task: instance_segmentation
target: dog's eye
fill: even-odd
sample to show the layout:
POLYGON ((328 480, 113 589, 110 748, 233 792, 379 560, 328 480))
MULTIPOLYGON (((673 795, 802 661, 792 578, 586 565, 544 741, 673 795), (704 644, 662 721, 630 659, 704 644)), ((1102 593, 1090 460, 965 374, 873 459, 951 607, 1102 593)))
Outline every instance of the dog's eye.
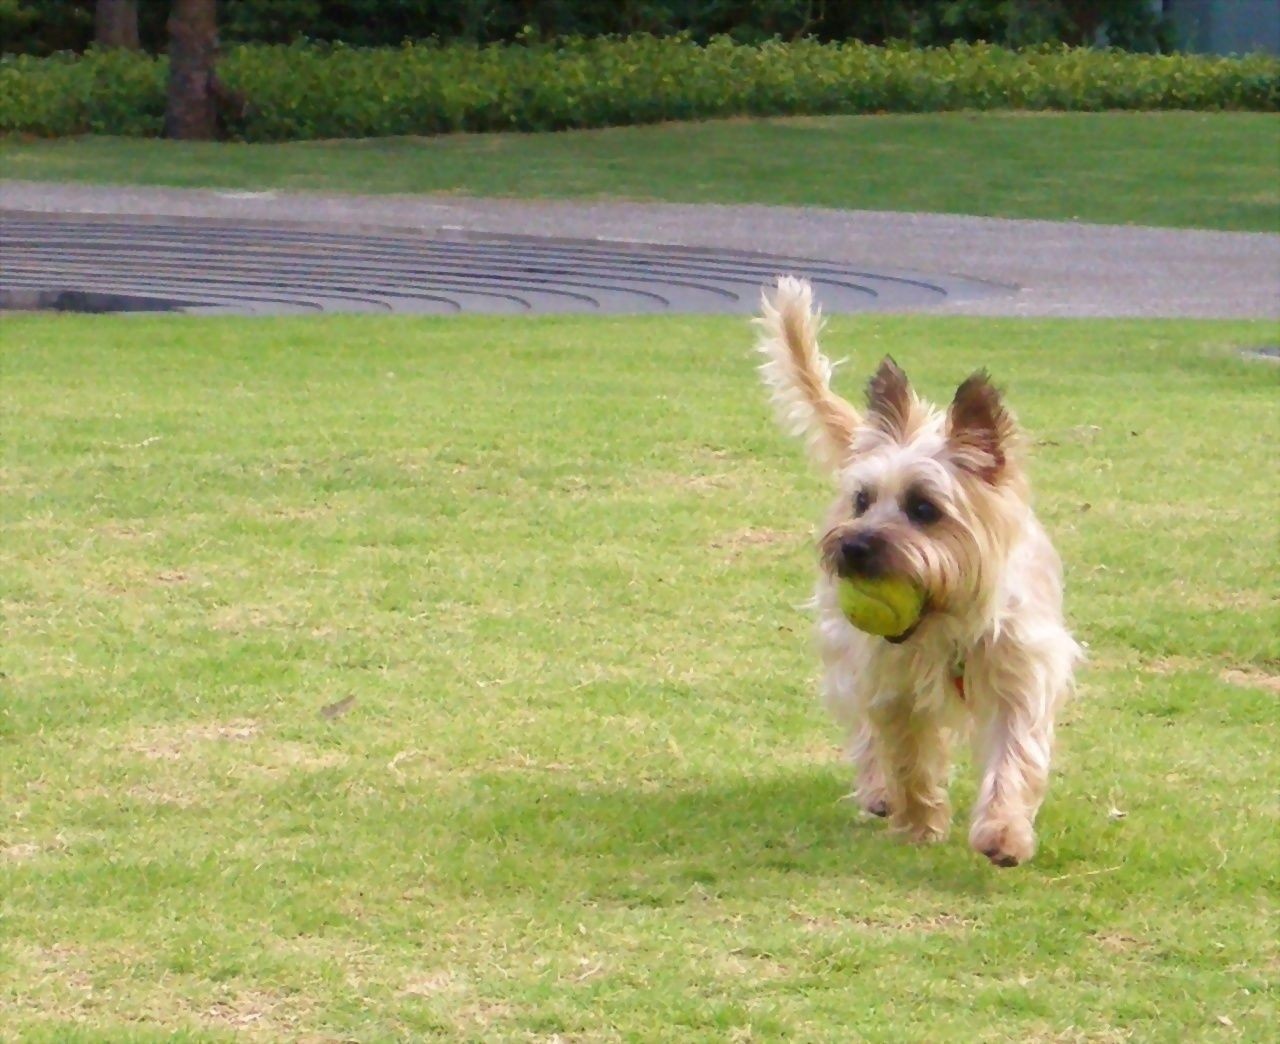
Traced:
POLYGON ((867 511, 870 505, 870 495, 866 489, 860 489, 856 494, 854 498, 854 512, 856 516, 861 516, 867 511))
POLYGON ((919 495, 913 495, 908 499, 905 510, 907 517, 914 523, 920 525, 929 525, 938 521, 941 517, 941 511, 933 502, 919 495))

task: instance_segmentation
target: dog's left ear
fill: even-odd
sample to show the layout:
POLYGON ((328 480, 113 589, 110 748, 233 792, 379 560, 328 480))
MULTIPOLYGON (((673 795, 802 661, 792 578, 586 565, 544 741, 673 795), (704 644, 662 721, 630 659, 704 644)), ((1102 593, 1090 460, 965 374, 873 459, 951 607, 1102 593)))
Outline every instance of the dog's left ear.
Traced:
POLYGON ((1016 431, 1016 424, 986 371, 979 371, 968 378, 958 387, 948 412, 948 447, 955 465, 993 484, 998 483, 1005 472, 1016 431))
POLYGON ((870 380, 867 389, 867 405, 868 419, 893 439, 900 441, 905 437, 914 397, 906 374, 890 356, 885 356, 876 372, 870 380))

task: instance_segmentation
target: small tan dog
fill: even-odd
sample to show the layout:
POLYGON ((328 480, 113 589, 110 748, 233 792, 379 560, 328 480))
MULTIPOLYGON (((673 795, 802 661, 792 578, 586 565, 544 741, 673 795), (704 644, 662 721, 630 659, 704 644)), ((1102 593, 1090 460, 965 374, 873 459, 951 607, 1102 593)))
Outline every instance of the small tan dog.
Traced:
POLYGON ((856 798, 865 811, 889 818, 892 828, 914 842, 934 842, 946 837, 951 817, 947 793, 950 736, 972 725, 981 781, 970 829, 970 845, 1000 867, 1029 860, 1035 849, 1034 820, 1046 792, 1056 711, 1069 690, 1080 649, 1063 625, 1060 559, 1031 509, 1017 425, 984 372, 962 382, 945 413, 918 398, 894 361, 886 357, 869 383, 865 414, 830 390, 831 364, 817 346, 819 319, 808 283, 783 277, 772 300, 764 298, 759 349, 766 359, 760 369, 785 427, 805 438, 815 460, 836 477, 840 492, 823 526, 816 600, 825 702, 849 732, 849 751, 856 765, 856 798), (925 593, 925 608, 916 625, 894 639, 855 630, 839 607, 836 588, 841 577, 905 577, 925 593))

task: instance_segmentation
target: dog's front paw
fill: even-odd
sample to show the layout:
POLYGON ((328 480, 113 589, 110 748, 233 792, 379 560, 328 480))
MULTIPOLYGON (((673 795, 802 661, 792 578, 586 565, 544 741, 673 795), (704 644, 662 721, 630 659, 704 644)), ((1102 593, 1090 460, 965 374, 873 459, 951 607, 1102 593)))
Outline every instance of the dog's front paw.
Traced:
POLYGON ((902 837, 911 844, 922 845, 938 844, 946 840, 948 833, 947 828, 929 824, 909 826, 898 831, 902 837))
POLYGON ((1005 868, 1014 867, 1031 859, 1035 850, 1035 833, 1030 821, 1024 818, 985 819, 975 822, 970 832, 970 847, 987 857, 994 865, 1005 868))
POLYGON ((895 834, 910 843, 922 845, 940 843, 947 838, 950 826, 950 809, 944 800, 927 804, 918 804, 906 803, 905 814, 899 814, 895 811, 890 814, 890 825, 895 834))
POLYGON ((889 795, 883 785, 877 780, 860 779, 852 796, 861 810, 866 813, 881 818, 889 817, 890 809, 889 795))

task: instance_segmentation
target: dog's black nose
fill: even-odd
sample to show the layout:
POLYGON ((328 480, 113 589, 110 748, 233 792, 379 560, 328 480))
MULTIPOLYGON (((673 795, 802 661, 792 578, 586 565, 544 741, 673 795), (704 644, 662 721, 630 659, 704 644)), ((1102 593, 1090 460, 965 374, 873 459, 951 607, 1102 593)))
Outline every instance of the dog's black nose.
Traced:
POLYGON ((884 544, 883 539, 871 533, 861 533, 841 539, 837 569, 838 573, 843 576, 876 576, 881 565, 881 554, 884 544))

